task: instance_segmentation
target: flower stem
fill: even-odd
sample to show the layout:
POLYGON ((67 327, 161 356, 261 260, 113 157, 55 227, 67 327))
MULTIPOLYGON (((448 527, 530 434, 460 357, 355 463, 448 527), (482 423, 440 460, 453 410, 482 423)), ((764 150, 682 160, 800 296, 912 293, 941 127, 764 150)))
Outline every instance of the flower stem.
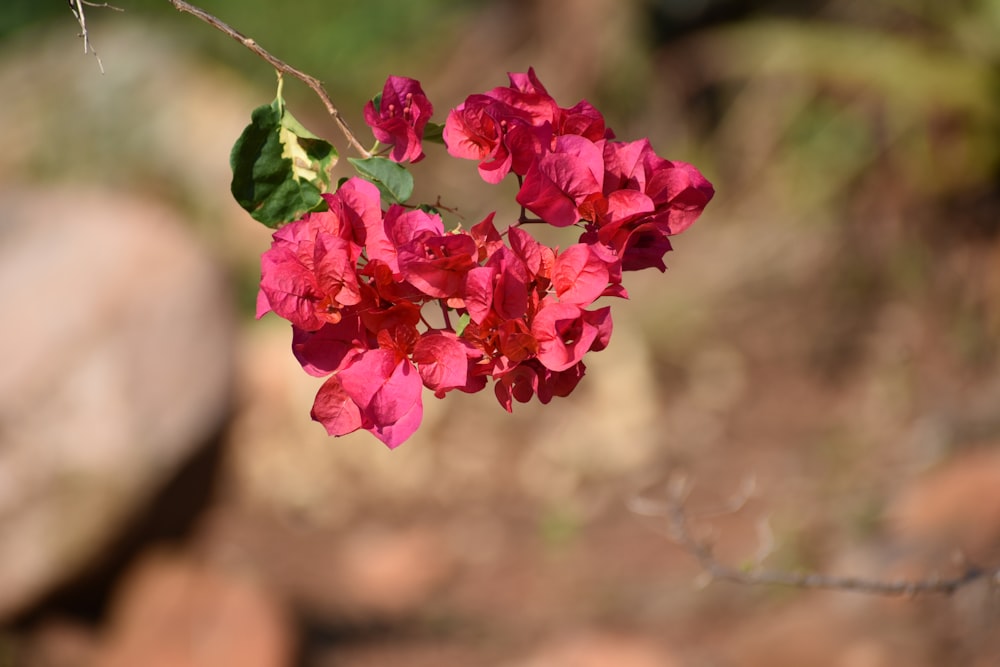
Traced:
POLYGON ((364 158, 371 157, 371 153, 363 147, 335 105, 319 80, 289 65, 261 47, 255 40, 244 35, 209 13, 182 0, 167 0, 179 11, 190 14, 229 36, 281 72, 299 79, 315 92, 352 147, 364 158))

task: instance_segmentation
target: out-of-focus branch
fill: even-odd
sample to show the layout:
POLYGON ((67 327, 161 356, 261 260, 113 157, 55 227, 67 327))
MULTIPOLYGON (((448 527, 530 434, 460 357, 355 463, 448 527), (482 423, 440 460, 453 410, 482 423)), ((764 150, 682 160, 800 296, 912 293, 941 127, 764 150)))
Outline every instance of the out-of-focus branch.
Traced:
POLYGON ((69 6, 81 29, 80 37, 82 37, 84 46, 84 54, 93 53, 96 59, 102 74, 105 72, 101 59, 93 45, 89 37, 89 33, 86 25, 85 6, 90 7, 106 8, 118 11, 124 11, 123 9, 113 6, 106 2, 102 3, 91 2, 86 0, 68 0, 69 6))
POLYGON ((668 495, 666 501, 654 501, 638 496, 629 501, 630 509, 639 514, 666 517, 670 536, 677 545, 696 559, 706 575, 713 581, 728 581, 745 585, 787 586, 806 589, 826 589, 889 596, 913 596, 933 594, 951 595, 964 586, 983 579, 1000 585, 1000 567, 986 568, 967 565, 961 574, 948 578, 933 577, 915 580, 885 580, 759 569, 740 569, 722 563, 714 555, 708 541, 697 538, 685 505, 687 490, 685 483, 681 480, 668 485, 668 495))
POLYGON ((314 77, 303 72, 279 59, 263 48, 253 39, 244 35, 209 13, 182 0, 167 0, 179 11, 190 14, 229 36, 274 67, 278 71, 299 79, 315 92, 350 144, 359 154, 366 158, 371 156, 370 152, 364 148, 336 107, 320 81, 314 77))

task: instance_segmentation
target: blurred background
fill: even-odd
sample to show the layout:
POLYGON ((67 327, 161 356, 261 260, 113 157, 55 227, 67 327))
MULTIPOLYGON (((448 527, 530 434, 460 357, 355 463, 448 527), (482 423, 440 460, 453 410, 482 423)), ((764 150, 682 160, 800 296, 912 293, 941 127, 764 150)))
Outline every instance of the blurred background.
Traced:
MULTIPOLYGON (((693 558, 670 541, 665 517, 630 512, 629 501, 642 496, 655 511, 669 481, 684 476, 698 531, 728 564, 884 578, 943 576, 1000 562, 1000 8, 999 0, 769 0, 479 0, 203 1, 201 5, 291 64, 321 78, 357 134, 367 137, 360 110, 391 73, 421 79, 440 120, 468 94, 506 84, 506 73, 532 67, 563 107, 586 98, 603 111, 620 139, 649 137, 660 155, 697 164, 718 189, 702 220, 675 240, 666 275, 648 271, 626 277, 632 300, 615 304, 612 346, 588 360, 588 375, 572 397, 504 412, 489 393, 426 400, 424 426, 393 453, 366 434, 330 440, 308 414, 319 381, 304 374, 290 353, 289 327, 272 316, 253 321, 258 261, 270 238, 229 196, 228 152, 256 106, 274 99, 274 71, 232 40, 162 2, 118 2, 124 12, 88 7, 87 24, 106 73, 84 49, 67 3, 6 0, 0 14, 0 301, 0 667, 217 666, 788 666, 995 665, 1000 659, 1000 597, 983 581, 947 598, 890 599, 703 582, 693 558)), ((431 145, 416 174, 419 198, 456 207, 467 222, 515 216, 512 181, 489 189, 474 170, 431 145)), ((287 81, 284 97, 303 124, 350 153, 317 99, 299 82, 287 81)))

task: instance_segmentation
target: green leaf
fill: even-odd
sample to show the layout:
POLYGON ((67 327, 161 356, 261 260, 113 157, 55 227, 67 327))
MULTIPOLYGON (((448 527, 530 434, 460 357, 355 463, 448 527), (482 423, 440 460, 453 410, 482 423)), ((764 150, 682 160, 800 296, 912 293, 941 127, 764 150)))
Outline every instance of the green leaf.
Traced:
POLYGON ((432 122, 428 122, 424 130, 423 141, 436 143, 444 145, 443 134, 444 124, 432 122))
POLYGON ((467 313, 463 313, 459 318, 457 323, 455 327, 455 332, 457 336, 461 336, 464 331, 471 321, 471 316, 467 313))
POLYGON ((280 94, 271 104, 259 107, 252 112, 250 125, 246 127, 232 149, 230 160, 233 175, 231 190, 236 200, 255 219, 272 228, 301 217, 307 212, 326 209, 321 193, 330 190, 330 171, 337 161, 337 152, 330 144, 308 131, 286 110, 280 94))
POLYGON ((363 159, 355 158, 348 158, 348 160, 362 177, 374 183, 389 202, 398 203, 404 203, 412 194, 414 184, 412 175, 401 165, 386 158, 377 156, 363 159))

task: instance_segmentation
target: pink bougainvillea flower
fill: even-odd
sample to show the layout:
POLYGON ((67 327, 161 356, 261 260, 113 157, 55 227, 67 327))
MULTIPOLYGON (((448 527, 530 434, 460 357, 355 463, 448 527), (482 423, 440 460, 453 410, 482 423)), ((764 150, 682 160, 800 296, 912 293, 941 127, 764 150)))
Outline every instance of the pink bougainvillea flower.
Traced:
POLYGON ((496 273, 493 286, 492 305, 493 310, 503 319, 517 319, 522 317, 526 314, 530 299, 529 287, 532 282, 532 277, 523 260, 519 257, 510 248, 504 247, 495 252, 488 262, 486 266, 496 268, 496 273))
POLYGON ((555 121, 555 132, 559 135, 578 135, 595 142, 604 139, 610 139, 614 137, 614 133, 606 126, 603 115, 586 100, 582 100, 573 107, 568 109, 560 108, 555 121))
POLYGON ((440 236, 444 234, 444 228, 440 216, 417 209, 409 210, 394 203, 379 221, 367 228, 366 253, 369 260, 378 260, 388 265, 394 274, 399 274, 398 250, 402 247, 419 238, 430 236, 440 236))
POLYGON ((449 112, 443 131, 443 137, 449 154, 455 157, 483 161, 496 156, 496 151, 501 146, 502 129, 496 113, 490 113, 492 107, 496 105, 496 101, 484 95, 471 95, 461 104, 449 112))
POLYGON ((556 257, 552 277, 552 284, 560 301, 584 306, 593 302, 605 292, 611 279, 611 270, 607 259, 617 262, 617 257, 606 258, 594 245, 579 243, 567 248, 556 257))
MULTIPOLYGON (((516 402, 570 395, 585 373, 584 355, 606 348, 613 330, 609 307, 589 309, 603 296, 629 297, 622 284, 623 271, 665 267, 662 256, 671 249, 670 237, 694 223, 715 191, 694 166, 660 158, 647 141, 617 142, 600 112, 585 100, 569 108, 559 107, 531 68, 526 73, 509 73, 509 84, 469 97, 450 112, 442 133, 449 155, 477 160, 480 176, 495 184, 512 171, 519 179, 520 220, 500 233, 491 214, 467 230, 445 231, 441 217, 431 209, 394 205, 383 211, 378 187, 357 177, 343 181, 334 194, 323 194, 328 210, 308 214, 275 232, 271 247, 263 256, 257 316, 272 311, 292 322, 294 355, 308 374, 327 378, 316 396, 311 415, 333 436, 366 429, 392 449, 410 437, 422 422, 424 386, 441 398, 450 391, 477 392, 492 379, 497 400, 508 412, 516 402), (526 229, 531 222, 580 227, 579 241, 559 251, 536 240, 526 229)), ((390 147, 393 161, 416 161, 422 158, 422 135, 433 109, 416 80, 390 76, 380 96, 365 107, 365 118, 380 142, 390 147)))
POLYGON ((396 162, 417 162, 423 158, 422 144, 423 134, 427 124, 433 113, 433 107, 423 91, 418 81, 405 77, 389 76, 385 84, 379 100, 368 101, 364 109, 364 118, 378 141, 393 147, 389 157, 396 162))
POLYGON ((494 291, 498 269, 494 266, 483 266, 471 269, 465 276, 465 283, 463 287, 463 301, 472 322, 482 324, 492 311, 494 291))
POLYGON ((578 207, 592 196, 601 194, 604 174, 603 147, 583 137, 572 135, 563 135, 556 138, 553 150, 537 161, 530 168, 516 197, 517 202, 549 224, 558 227, 573 225, 582 218, 578 207))
POLYGON ((342 317, 341 308, 359 303, 361 299, 349 241, 316 229, 306 219, 288 224, 274 234, 274 245, 261 256, 262 275, 260 289, 265 298, 258 300, 258 318, 271 309, 300 328, 309 331, 317 330, 326 323, 337 323, 342 317))
POLYGON ((306 217, 318 219, 322 224, 332 227, 331 219, 336 221, 335 226, 339 233, 331 228, 330 232, 342 236, 356 243, 360 255, 360 246, 365 245, 368 229, 381 224, 383 213, 381 209, 381 195, 377 187, 371 182, 358 177, 353 177, 343 182, 334 194, 323 194, 328 206, 328 212, 312 213, 306 217))
POLYGON ((508 413, 513 411, 512 399, 526 404, 535 394, 541 403, 546 404, 554 397, 566 397, 573 391, 585 373, 585 365, 580 362, 563 371, 553 371, 545 367, 534 359, 505 368, 498 369, 495 373, 495 393, 498 400, 508 413))
POLYGON ((502 102, 506 105, 522 112, 530 125, 537 127, 548 125, 553 126, 560 111, 556 102, 549 94, 537 77, 533 68, 529 68, 528 73, 508 73, 510 85, 506 87, 498 87, 488 91, 485 95, 502 102))
POLYGON ((651 174, 645 191, 653 200, 659 213, 656 218, 657 225, 666 233, 672 235, 681 233, 696 221, 714 195, 714 189, 710 182, 692 165, 683 162, 663 160, 651 174))
POLYGON ((294 326, 292 345, 293 354, 306 372, 313 376, 322 377, 348 366, 354 358, 373 346, 357 313, 348 313, 338 324, 327 324, 315 331, 306 331, 294 326))
POLYGON ((526 73, 508 73, 510 85, 492 89, 482 94, 472 95, 450 112, 445 124, 443 137, 450 154, 456 157, 479 160, 479 171, 482 178, 489 183, 499 183, 509 172, 525 177, 534 163, 553 149, 553 140, 562 135, 580 136, 596 143, 613 137, 600 112, 585 100, 570 108, 559 107, 540 82, 532 68, 526 73))
POLYGON ((633 190, 644 194, 652 201, 655 212, 655 221, 665 234, 671 235, 680 233, 694 222, 714 195, 714 189, 709 181, 694 167, 687 163, 663 159, 654 152, 647 139, 631 142, 607 142, 604 147, 605 174, 604 179, 604 193, 609 196, 618 190, 633 190))
POLYGON ((323 424, 330 435, 344 435, 360 428, 367 430, 392 449, 406 440, 416 431, 422 419, 421 378, 416 368, 406 358, 400 359, 394 350, 376 349, 367 352, 349 366, 327 380, 317 394, 312 411, 313 418, 323 424))
POLYGON ((481 354, 473 350, 453 333, 445 331, 424 334, 416 343, 412 355, 412 360, 417 366, 424 385, 435 392, 439 398, 448 390, 466 387, 469 381, 469 358, 479 358, 481 354))
POLYGON ((630 231, 625 243, 622 253, 622 269, 632 271, 648 268, 655 268, 662 272, 666 271, 666 266, 663 260, 664 255, 673 249, 669 239, 651 225, 640 225, 630 231))
POLYGON ((544 373, 544 369, 540 369, 534 364, 529 362, 516 364, 505 370, 499 370, 494 373, 495 381, 494 389, 497 399, 507 412, 513 412, 513 400, 526 404, 536 393, 539 383, 539 370, 544 373))
POLYGON ((631 142, 608 141, 604 145, 604 197, 599 207, 594 207, 588 220, 593 222, 581 240, 595 241, 591 233, 596 231, 598 241, 620 255, 622 270, 628 271, 655 268, 664 272, 663 255, 672 248, 667 236, 682 232, 697 219, 714 194, 712 186, 697 169, 686 163, 666 160, 655 154, 647 139, 631 142))
POLYGON ((548 284, 551 274, 551 270, 555 260, 555 254, 552 249, 540 243, 521 227, 511 227, 508 231, 508 237, 511 251, 524 262, 524 266, 531 279, 535 281, 540 288, 544 289, 548 284))
POLYGON ((366 226, 382 219, 378 189, 371 183, 355 177, 345 182, 336 193, 323 195, 329 210, 309 214, 284 226, 274 233, 271 248, 263 254, 261 262, 261 280, 256 312, 258 318, 272 310, 303 330, 314 331, 326 324, 339 321, 345 307, 359 304, 360 296, 356 268, 367 233, 366 226))
POLYGON ((497 184, 510 172, 523 175, 551 136, 551 126, 538 127, 532 124, 528 113, 486 95, 472 95, 448 114, 443 132, 443 139, 450 154, 455 157, 478 160, 480 176, 488 183, 497 184))
POLYGON ((330 436, 343 436, 362 428, 363 422, 360 408, 356 401, 349 395, 343 386, 339 375, 333 375, 322 385, 315 398, 311 414, 312 418, 322 424, 330 436))
POLYGON ((609 306, 593 311, 587 311, 574 304, 545 300, 531 323, 531 332, 538 341, 539 347, 537 358, 547 368, 554 371, 564 371, 579 362, 588 351, 598 351, 605 348, 611 336, 612 326, 609 306))
POLYGON ((405 327, 414 328, 420 321, 420 305, 406 300, 381 308, 367 308, 360 311, 360 317, 366 329, 374 335, 384 330, 394 331, 397 327, 405 327))
POLYGON ((400 248, 398 254, 398 263, 403 279, 427 296, 446 299, 457 295, 461 292, 467 273, 477 266, 478 251, 475 241, 469 234, 460 233, 432 236, 423 236, 408 243, 400 248))

